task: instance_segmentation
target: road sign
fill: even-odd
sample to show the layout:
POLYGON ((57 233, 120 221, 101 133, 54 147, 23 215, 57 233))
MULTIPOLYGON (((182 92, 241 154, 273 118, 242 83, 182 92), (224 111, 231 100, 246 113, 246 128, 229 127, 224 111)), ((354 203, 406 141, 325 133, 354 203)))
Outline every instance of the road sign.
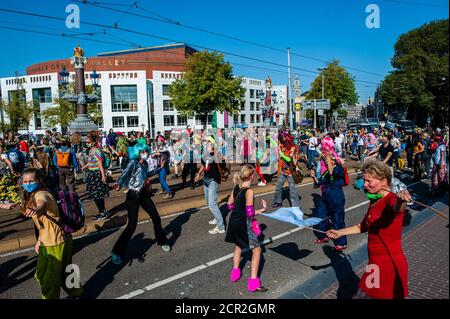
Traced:
POLYGON ((323 116, 324 114, 324 110, 320 110, 322 109, 318 110, 318 114, 319 116, 323 116))
POLYGON ((295 106, 296 110, 301 110, 301 104, 300 103, 296 103, 295 106))
POLYGON ((431 119, 429 116, 427 119, 427 123, 430 124, 431 124, 431 119))
POLYGON ((337 118, 338 116, 338 112, 333 112, 333 114, 332 114, 334 118, 337 118))
POLYGON ((302 110, 310 110, 314 109, 314 101, 315 101, 316 105, 316 110, 328 110, 331 108, 330 105, 330 100, 328 99, 317 99, 317 100, 305 100, 302 104, 302 110))

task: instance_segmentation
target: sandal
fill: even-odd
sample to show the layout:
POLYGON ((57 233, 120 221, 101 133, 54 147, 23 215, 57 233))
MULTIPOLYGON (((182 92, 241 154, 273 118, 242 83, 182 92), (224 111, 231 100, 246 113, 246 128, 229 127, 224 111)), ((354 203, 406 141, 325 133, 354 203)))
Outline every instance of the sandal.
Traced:
POLYGON ((346 249, 347 247, 347 245, 342 246, 338 245, 335 245, 335 249, 338 251, 342 251, 346 249))
POLYGON ((321 239, 316 239, 315 238, 314 243, 319 244, 327 243, 329 242, 329 238, 325 238, 321 239))

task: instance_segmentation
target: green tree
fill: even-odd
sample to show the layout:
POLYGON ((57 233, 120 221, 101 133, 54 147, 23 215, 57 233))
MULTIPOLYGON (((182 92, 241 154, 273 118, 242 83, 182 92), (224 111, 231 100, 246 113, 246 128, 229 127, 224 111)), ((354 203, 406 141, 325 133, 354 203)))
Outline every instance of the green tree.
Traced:
MULTIPOLYGON (((76 105, 61 98, 58 98, 53 101, 53 106, 43 111, 42 114, 45 124, 49 127, 53 127, 57 125, 61 125, 63 127, 68 127, 72 121, 74 121, 76 117, 76 105)), ((101 112, 98 111, 96 103, 88 103, 88 115, 97 125, 101 123, 103 117, 101 112)), ((91 95, 94 91, 94 89, 90 84, 86 88, 86 93, 91 95)), ((68 87, 68 92, 74 92, 75 90, 74 83, 70 83, 68 87)))
POLYGON ((433 125, 443 125, 447 119, 441 114, 448 114, 449 64, 449 33, 448 19, 434 21, 401 35, 394 46, 394 55, 391 62, 394 69, 382 82, 378 92, 388 113, 397 112, 406 112, 408 118, 415 120, 418 125, 424 125, 428 116, 433 117, 433 125))
POLYGON ((34 106, 32 102, 26 102, 25 91, 21 87, 13 91, 9 91, 8 102, 0 101, 0 111, 7 116, 8 122, 4 121, 1 125, 0 130, 3 132, 9 131, 16 132, 22 128, 28 127, 33 115, 36 111, 36 107, 34 106))
POLYGON ((355 87, 354 80, 344 67, 340 66, 338 60, 332 60, 318 77, 316 77, 311 86, 311 88, 306 97, 308 99, 322 99, 322 73, 324 77, 324 98, 330 100, 331 110, 326 112, 328 114, 339 108, 344 103, 350 105, 354 105, 358 100, 358 96, 355 87))
POLYGON ((170 86, 169 95, 175 108, 181 115, 189 117, 197 115, 206 123, 207 115, 215 111, 222 112, 226 111, 231 114, 239 113, 240 100, 244 97, 245 90, 241 85, 242 81, 242 77, 234 77, 232 73, 232 66, 224 61, 223 55, 213 52, 201 51, 203 52, 197 52, 187 58, 186 63, 186 71, 183 78, 178 79, 170 86))

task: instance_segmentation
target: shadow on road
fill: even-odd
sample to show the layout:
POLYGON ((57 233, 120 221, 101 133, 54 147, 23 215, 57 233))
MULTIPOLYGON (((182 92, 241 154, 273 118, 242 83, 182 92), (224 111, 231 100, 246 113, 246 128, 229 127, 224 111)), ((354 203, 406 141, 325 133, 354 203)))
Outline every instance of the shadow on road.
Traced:
POLYGON ((165 233, 167 234, 171 233, 172 235, 168 240, 168 244, 172 247, 174 246, 177 240, 181 235, 182 231, 182 226, 189 221, 191 215, 199 211, 200 210, 192 208, 186 211, 185 213, 178 216, 169 223, 164 229, 165 233))
POLYGON ((97 266, 97 270, 87 281, 84 285, 84 289, 85 293, 84 298, 93 299, 99 297, 106 287, 107 287, 114 281, 116 274, 122 271, 123 268, 131 266, 135 260, 141 263, 145 262, 146 253, 156 241, 152 239, 145 238, 143 233, 139 233, 130 240, 127 251, 122 258, 122 264, 116 266, 109 257, 102 262, 97 266))
POLYGON ((329 246, 324 246, 323 250, 326 256, 330 259, 330 263, 325 265, 319 266, 310 266, 314 270, 319 270, 324 269, 329 267, 333 267, 339 286, 336 295, 337 299, 352 299, 358 290, 359 278, 353 270, 352 266, 348 260, 345 255, 337 251, 333 248, 329 246))
POLYGON ((299 248, 297 244, 293 242, 289 242, 291 243, 284 243, 276 247, 269 249, 271 250, 296 262, 297 262, 302 259, 305 258, 312 253, 312 251, 307 249, 303 249, 299 250, 299 248))
POLYGON ((22 256, 3 262, 0 266, 0 294, 28 280, 33 277, 35 270, 37 262, 37 255, 32 257, 26 256, 22 256))

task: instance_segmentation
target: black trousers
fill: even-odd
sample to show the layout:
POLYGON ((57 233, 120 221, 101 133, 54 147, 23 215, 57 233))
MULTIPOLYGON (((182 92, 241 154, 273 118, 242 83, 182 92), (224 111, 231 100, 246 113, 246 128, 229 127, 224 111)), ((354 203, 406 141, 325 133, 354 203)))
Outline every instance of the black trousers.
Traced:
POLYGON ((197 171, 197 163, 185 163, 182 173, 182 178, 183 186, 186 182, 188 174, 189 176, 190 174, 190 184, 193 185, 194 183, 195 176, 197 171))
POLYGON ((118 255, 122 255, 125 253, 127 246, 133 235, 137 227, 139 207, 140 206, 148 213, 152 220, 157 243, 159 245, 163 245, 167 244, 167 238, 161 224, 161 219, 154 203, 151 198, 149 193, 147 193, 144 186, 142 191, 138 193, 129 190, 126 197, 126 203, 128 215, 128 224, 114 246, 112 252, 118 255))

